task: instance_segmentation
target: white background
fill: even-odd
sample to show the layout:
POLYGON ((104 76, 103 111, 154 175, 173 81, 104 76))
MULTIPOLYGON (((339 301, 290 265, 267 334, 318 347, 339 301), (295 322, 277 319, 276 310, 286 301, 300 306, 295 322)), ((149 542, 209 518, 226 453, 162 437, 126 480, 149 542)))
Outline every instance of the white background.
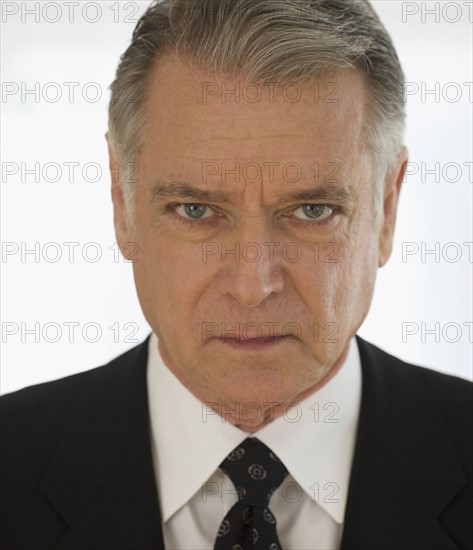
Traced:
MULTIPOLYGON (((107 129, 108 86, 112 82, 118 59, 129 43, 136 20, 150 2, 79 2, 74 8, 62 2, 2 2, 2 177, 1 188, 2 272, 1 305, 2 350, 1 393, 97 367, 145 338, 150 330, 143 317, 134 288, 131 265, 117 259, 104 134, 107 129), (24 173, 38 162, 42 171, 48 163, 59 163, 63 177, 54 183, 55 172, 53 167, 36 182, 34 173, 24 173), (97 335, 91 324, 85 338, 82 332, 87 323, 99 324, 103 333, 95 344, 88 341, 97 335), (56 343, 46 341, 57 336, 52 324, 44 337, 44 325, 56 322, 63 331, 56 343), (69 182, 67 163, 79 163, 73 182, 69 182), (74 250, 74 261, 69 263, 66 242, 80 243, 74 250), (82 178, 82 171, 87 163, 97 163, 103 172, 99 178, 92 165, 82 178), (93 264, 95 248, 86 243, 99 243, 103 256, 93 264), (22 259, 21 250, 34 248, 39 245, 39 259, 29 253, 22 259), (58 245, 63 257, 56 263, 45 261, 43 253, 54 259, 58 245), (39 323, 39 343, 34 334, 22 332, 22 325, 29 330, 39 323), (72 344, 66 323, 78 323, 72 344), (35 88, 39 82, 39 99, 33 93, 22 97, 22 90, 35 88), (100 100, 94 102, 98 84, 103 92, 100 100), (57 89, 63 94, 60 100, 52 103, 57 89)), ((472 379, 471 324, 472 320, 471 251, 465 243, 471 242, 472 169, 472 89, 472 2, 405 2, 384 0, 372 2, 392 36, 408 80, 407 110, 408 114, 406 141, 412 164, 402 192, 394 252, 389 264, 379 272, 372 310, 358 334, 405 360, 472 379), (440 254, 422 257, 421 248, 434 249, 437 242, 440 254), (418 333, 403 338, 403 322, 418 333), (405 246, 420 252, 402 258, 405 246), (424 172, 438 164, 438 174, 424 172), (439 94, 421 94, 437 87, 439 94), (438 333, 422 333, 438 326, 438 333)))

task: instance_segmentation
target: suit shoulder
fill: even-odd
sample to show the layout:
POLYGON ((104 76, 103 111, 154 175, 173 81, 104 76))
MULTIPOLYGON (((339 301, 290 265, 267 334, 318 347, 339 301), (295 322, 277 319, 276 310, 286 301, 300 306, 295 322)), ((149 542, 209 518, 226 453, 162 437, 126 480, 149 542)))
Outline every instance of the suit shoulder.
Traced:
POLYGON ((147 353, 147 339, 145 341, 112 360, 107 364, 76 374, 34 385, 4 395, 0 398, 1 440, 2 451, 0 458, 2 471, 12 479, 39 476, 46 466, 54 449, 62 434, 69 429, 79 430, 106 420, 114 411, 113 406, 119 404, 121 412, 127 402, 126 398, 128 389, 144 380, 143 370, 138 373, 138 369, 145 369, 147 353))
POLYGON ((369 356, 373 364, 380 365, 385 373, 397 378, 404 384, 410 379, 422 380, 439 399, 445 399, 454 398, 457 400, 462 397, 466 400, 472 401, 473 393, 473 383, 466 379, 453 375, 437 371, 427 367, 406 362, 394 356, 357 336, 361 358, 369 356))
POLYGON ((402 434, 404 438, 410 429, 414 440, 426 438, 428 433, 434 442, 431 446, 441 448, 443 439, 448 433, 448 439, 453 443, 463 468, 469 479, 473 479, 473 440, 471 436, 473 411, 473 385, 470 381, 421 366, 408 363, 357 337, 364 376, 369 379, 369 383, 365 388, 367 398, 378 413, 369 420, 379 432, 383 432, 386 419, 390 419, 391 426, 396 426, 397 435, 402 434))
POLYGON ((109 364, 100 366, 78 373, 53 380, 32 385, 5 394, 0 397, 0 402, 3 404, 10 402, 23 402, 25 403, 37 401, 47 402, 51 399, 57 399, 59 396, 62 399, 67 399, 72 397, 79 392, 89 378, 100 375, 103 370, 108 368, 109 364))
POLYGON ((143 342, 111 360, 106 364, 75 374, 49 381, 33 385, 0 396, 0 418, 3 425, 7 424, 9 428, 13 428, 18 423, 22 425, 33 424, 32 420, 36 419, 37 423, 50 426, 61 424, 61 419, 67 417, 67 412, 73 409, 74 405, 88 403, 88 399, 96 399, 104 393, 112 380, 119 381, 129 376, 140 355, 142 361, 146 352, 148 339, 143 342), (57 417, 55 421, 50 420, 57 417), (32 421, 27 422, 28 418, 32 421))
POLYGON ((11 402, 47 401, 50 399, 56 399, 59 397, 63 400, 78 394, 83 387, 93 379, 94 386, 101 381, 112 375, 117 375, 128 366, 133 363, 138 353, 142 352, 148 341, 148 338, 145 341, 114 358, 105 364, 71 375, 29 386, 5 394, 0 397, 0 403, 11 402))

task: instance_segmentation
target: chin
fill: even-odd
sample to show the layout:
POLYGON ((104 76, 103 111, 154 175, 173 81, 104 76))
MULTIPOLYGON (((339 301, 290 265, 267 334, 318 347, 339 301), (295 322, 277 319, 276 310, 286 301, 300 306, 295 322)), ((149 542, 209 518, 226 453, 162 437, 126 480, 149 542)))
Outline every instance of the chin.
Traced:
POLYGON ((238 404, 239 406, 249 408, 253 405, 257 405, 263 408, 267 407, 271 404, 283 404, 290 403, 295 396, 300 393, 293 383, 285 382, 274 384, 257 380, 251 380, 244 384, 233 384, 221 389, 219 393, 222 401, 226 403, 238 404))

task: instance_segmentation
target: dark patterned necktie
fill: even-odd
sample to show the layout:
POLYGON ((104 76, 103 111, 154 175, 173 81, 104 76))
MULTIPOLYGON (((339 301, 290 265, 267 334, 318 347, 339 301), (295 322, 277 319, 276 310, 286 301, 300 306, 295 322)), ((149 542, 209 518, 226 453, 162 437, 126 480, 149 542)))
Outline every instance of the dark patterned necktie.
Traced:
POLYGON ((238 496, 238 500, 226 515, 220 526, 213 550, 281 550, 276 528, 276 519, 269 509, 268 504, 273 493, 282 482, 288 473, 284 465, 270 449, 256 438, 247 438, 242 444, 230 453, 220 466, 221 470, 229 477, 235 486, 238 496))

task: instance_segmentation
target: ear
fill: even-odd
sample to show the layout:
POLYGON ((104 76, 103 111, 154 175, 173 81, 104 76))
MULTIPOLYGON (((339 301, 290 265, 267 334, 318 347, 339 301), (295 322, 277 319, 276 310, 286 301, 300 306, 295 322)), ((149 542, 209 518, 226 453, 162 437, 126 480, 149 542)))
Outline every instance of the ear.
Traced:
POLYGON ((392 252, 393 240, 399 195, 407 167, 408 157, 408 153, 407 148, 403 147, 398 157, 398 161, 395 168, 387 175, 385 183, 383 205, 383 219, 381 225, 379 239, 379 259, 378 266, 381 267, 386 264, 392 252))
POLYGON ((128 216, 123 188, 123 183, 120 176, 122 170, 120 164, 116 158, 110 142, 109 133, 105 135, 108 144, 109 164, 111 179, 111 194, 114 210, 114 220, 115 232, 118 244, 123 255, 126 259, 126 250, 129 249, 128 243, 132 242, 131 229, 131 225, 128 216))

